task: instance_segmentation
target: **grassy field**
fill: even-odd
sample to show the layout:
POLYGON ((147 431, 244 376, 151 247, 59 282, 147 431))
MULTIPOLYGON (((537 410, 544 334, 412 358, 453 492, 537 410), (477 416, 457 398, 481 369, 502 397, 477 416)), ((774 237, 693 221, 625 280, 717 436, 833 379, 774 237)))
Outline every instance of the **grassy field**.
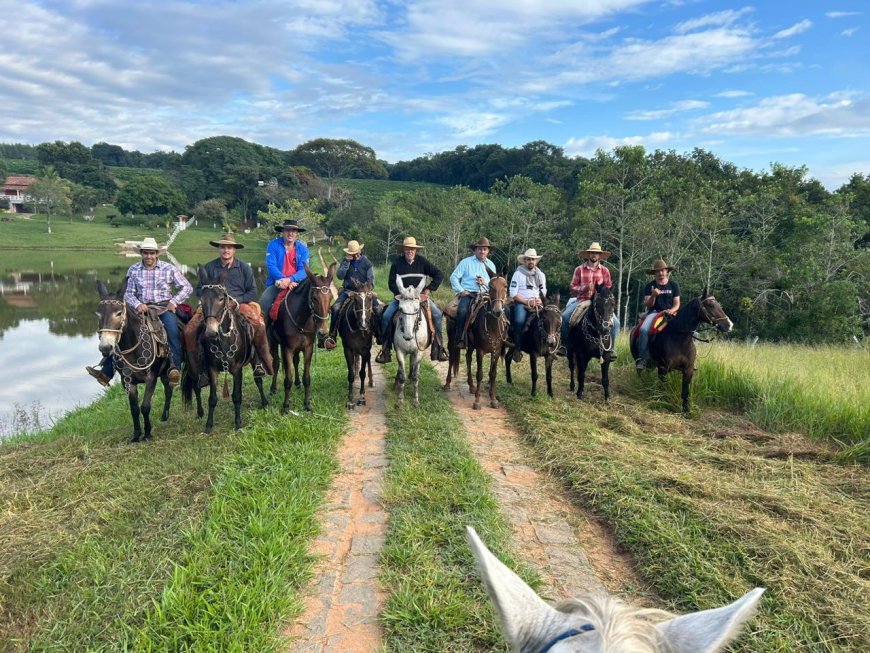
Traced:
MULTIPOLYGON (((342 402, 344 362, 335 356, 319 358, 313 373, 313 416, 283 417, 273 408, 245 413, 243 431, 231 431, 232 403, 220 401, 215 432, 209 436, 200 433, 201 422, 175 404, 169 423, 156 423, 154 441, 136 446, 126 443, 131 430, 126 399, 116 386, 100 402, 70 414, 48 433, 0 444, 0 499, 5 507, 0 520, 0 612, 0 651, 206 651, 217 650, 264 651, 279 649, 279 621, 302 611, 298 591, 311 572, 308 544, 318 529, 316 511, 337 465, 333 452, 346 423, 342 402)), ((252 408, 253 384, 247 383, 246 404, 252 408)), ((159 415, 162 399, 153 408, 159 415)))
POLYGON ((352 201, 374 206, 382 196, 389 192, 399 191, 412 192, 425 188, 444 188, 444 186, 424 182, 394 181, 382 179, 350 179, 340 178, 335 180, 335 184, 352 191, 352 201))
MULTIPOLYGON (((738 651, 806 651, 855 652, 870 650, 870 588, 868 556, 870 540, 867 518, 870 484, 864 466, 845 462, 800 435, 770 433, 737 415, 707 410, 687 419, 675 412, 679 395, 663 398, 647 386, 658 386, 657 379, 639 380, 627 364, 612 372, 613 399, 606 405, 594 385, 590 398, 580 402, 568 394, 565 367, 558 365, 556 400, 530 399, 527 371, 515 371, 515 387, 500 386, 500 393, 511 416, 524 433, 541 466, 562 481, 580 505, 597 513, 612 529, 621 547, 630 552, 642 576, 678 611, 710 607, 732 600, 753 586, 768 587, 754 630, 733 648, 738 651), (663 400, 672 404, 668 411, 660 410, 663 400)), ((702 367, 695 379, 709 376, 702 367)))

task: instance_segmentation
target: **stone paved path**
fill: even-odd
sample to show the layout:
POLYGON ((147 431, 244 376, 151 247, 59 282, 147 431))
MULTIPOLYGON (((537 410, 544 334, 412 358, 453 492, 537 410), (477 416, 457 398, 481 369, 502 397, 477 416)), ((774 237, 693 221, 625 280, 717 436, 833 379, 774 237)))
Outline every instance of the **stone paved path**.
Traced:
POLYGON ((370 653, 381 650, 381 631, 378 618, 385 597, 377 582, 378 559, 386 531, 387 517, 380 500, 383 479, 387 464, 384 436, 386 430, 384 407, 385 384, 381 366, 375 365, 373 371, 374 387, 367 389, 367 407, 357 407, 351 417, 351 426, 344 438, 338 454, 341 467, 329 495, 323 518, 323 535, 315 542, 315 553, 323 557, 314 570, 314 582, 309 592, 305 612, 289 632, 294 641, 289 649, 294 653, 370 653))

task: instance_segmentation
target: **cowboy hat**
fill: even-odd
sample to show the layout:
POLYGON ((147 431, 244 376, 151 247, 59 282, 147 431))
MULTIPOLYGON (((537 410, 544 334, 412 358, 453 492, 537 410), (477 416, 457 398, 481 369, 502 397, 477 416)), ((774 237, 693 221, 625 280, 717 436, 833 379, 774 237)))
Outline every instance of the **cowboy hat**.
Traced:
POLYGON ((651 269, 647 270, 647 273, 654 275, 660 270, 665 269, 670 273, 676 267, 667 265, 663 259, 657 259, 654 263, 651 269))
POLYGON ((600 255, 601 260, 606 260, 609 256, 611 252, 610 251, 602 250, 599 242, 593 242, 588 249, 580 252, 580 256, 584 258, 588 258, 588 254, 597 253, 600 255))
POLYGON ((522 254, 517 257, 517 263, 524 263, 527 259, 531 259, 540 260, 542 257, 542 255, 537 255, 535 248, 529 248, 522 254))
POLYGON ((418 245, 414 236, 408 236, 404 238, 402 244, 397 248, 402 251, 407 248, 419 249, 425 247, 422 245, 418 245))
POLYGON ((347 242, 347 247, 343 249, 344 253, 351 255, 360 254, 364 248, 364 244, 360 244, 357 240, 351 240, 347 242))
POLYGON ((222 235, 220 239, 215 241, 209 241, 209 244, 215 247, 219 247, 223 245, 233 246, 234 248, 239 249, 244 248, 244 245, 237 243, 233 234, 227 233, 222 235))
POLYGON ((491 248, 493 247, 488 238, 484 237, 480 237, 477 242, 469 245, 470 249, 474 250, 479 247, 484 247, 491 248))
POLYGON ((159 252, 160 248, 156 240, 152 237, 147 237, 139 244, 139 249, 140 253, 143 251, 152 251, 159 252))
POLYGON ((273 229, 277 232, 282 232, 285 230, 289 230, 291 229, 301 233, 306 231, 306 229, 301 227, 295 219, 285 219, 281 225, 276 225, 273 229))

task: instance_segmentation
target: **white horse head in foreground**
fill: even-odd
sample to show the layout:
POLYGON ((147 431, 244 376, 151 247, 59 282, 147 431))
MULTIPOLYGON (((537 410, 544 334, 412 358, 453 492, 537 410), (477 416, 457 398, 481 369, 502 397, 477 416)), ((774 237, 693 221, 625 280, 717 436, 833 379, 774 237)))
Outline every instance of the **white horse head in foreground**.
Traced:
POLYGON ((501 621, 502 631, 516 653, 714 653, 721 650, 737 637, 743 625, 754 613, 765 589, 755 588, 730 605, 676 617, 663 611, 630 607, 618 599, 605 595, 595 595, 565 601, 554 607, 544 602, 531 588, 489 551, 472 528, 468 527, 468 539, 486 588, 501 621))
POLYGON ((404 389, 406 381, 410 377, 414 390, 413 406, 419 407, 419 393, 418 388, 420 364, 423 352, 429 344, 428 324, 421 307, 421 296, 427 280, 424 276, 416 286, 404 286, 402 279, 403 275, 396 275, 396 282, 400 291, 399 308, 400 314, 396 323, 393 339, 393 345, 397 355, 398 370, 394 385, 397 395, 397 402, 400 406, 404 400, 404 389), (410 370, 406 375, 406 357, 410 358, 410 370))

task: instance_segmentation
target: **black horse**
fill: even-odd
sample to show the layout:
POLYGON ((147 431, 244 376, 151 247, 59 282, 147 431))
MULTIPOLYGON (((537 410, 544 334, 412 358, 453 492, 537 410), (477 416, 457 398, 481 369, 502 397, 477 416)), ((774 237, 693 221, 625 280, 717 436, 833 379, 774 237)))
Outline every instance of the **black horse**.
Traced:
POLYGON ((508 383, 512 383, 511 367, 513 353, 518 345, 520 350, 529 354, 532 384, 531 395, 535 397, 538 377, 537 362, 538 357, 545 357, 545 371, 548 397, 553 397, 552 386, 552 366, 560 346, 562 317, 559 307, 560 296, 557 292, 550 303, 546 303, 546 297, 541 296, 542 305, 533 309, 523 333, 522 340, 509 349, 505 355, 505 363, 506 379, 508 383))
POLYGON ((171 366, 171 355, 163 328, 153 327, 143 314, 130 308, 123 299, 128 283, 126 277, 119 290, 113 294, 108 291, 102 281, 96 282, 100 298, 98 310, 100 343, 99 348, 103 356, 112 356, 115 371, 120 374, 128 398, 134 430, 130 442, 151 439, 152 427, 150 416, 152 398, 158 378, 163 382, 165 398, 161 421, 167 421, 174 387, 169 384, 168 373, 171 366), (145 384, 144 396, 140 406, 138 395, 138 386, 141 382, 145 384), (144 424, 144 433, 140 424, 140 413, 144 424))
MULTIPOLYGON (((734 325, 713 295, 705 288, 700 297, 696 297, 680 308, 676 316, 670 320, 664 330, 652 337, 649 346, 651 358, 655 363, 658 370, 659 377, 662 381, 669 371, 682 371, 682 410, 687 413, 689 409, 689 388, 695 369, 696 348, 694 343, 695 333, 702 321, 724 332, 730 332, 734 325)), ((630 338, 631 351, 634 358, 638 357, 636 337, 636 328, 630 338)))
MULTIPOLYGON (((272 326, 281 348, 284 367, 284 399, 282 410, 285 414, 289 412, 292 382, 291 377, 291 367, 298 376, 299 352, 304 358, 304 368, 302 379, 304 390, 304 409, 310 412, 310 368, 315 339, 318 332, 325 338, 328 333, 329 314, 332 297, 330 286, 337 264, 331 263, 326 276, 315 275, 305 263, 306 278, 293 291, 286 294, 279 307, 277 319, 272 326)), ((275 363, 272 384, 273 392, 276 385, 279 365, 275 363)), ((277 360, 277 352, 273 346, 273 361, 277 360)))
POLYGON ((357 285, 355 291, 349 291, 345 304, 342 308, 339 318, 338 331, 341 338, 348 371, 347 377, 348 385, 347 409, 352 409, 357 405, 362 406, 366 405, 365 383, 367 369, 369 373, 369 387, 373 386, 371 375, 371 350, 373 337, 377 327, 373 304, 376 299, 370 282, 364 286, 357 285), (360 381, 358 397, 355 403, 353 397, 354 381, 358 373, 360 381))
MULTIPOLYGON (((240 313, 238 302, 229 295, 224 284, 225 273, 216 279, 210 277, 202 265, 198 270, 201 291, 200 302, 203 314, 202 330, 198 339, 205 368, 208 373, 209 385, 208 415, 204 429, 207 434, 213 430, 215 408, 218 401, 217 380, 221 372, 232 375, 233 381, 232 399, 234 407, 235 429, 241 429, 241 411, 243 376, 244 367, 249 364, 253 366, 255 355, 253 327, 245 316, 240 313)), ((203 417, 198 362, 191 360, 186 367, 182 382, 182 395, 185 406, 190 406, 192 392, 196 394, 198 416, 203 417)), ((264 391, 262 378, 255 375, 254 379, 260 394, 262 408, 268 404, 264 391)))
POLYGON ((569 366, 570 380, 570 390, 575 391, 575 368, 576 370, 576 397, 581 400, 584 390, 586 369, 590 360, 597 357, 601 364, 602 384, 605 401, 609 400, 609 368, 611 360, 609 355, 615 343, 611 342, 615 302, 611 289, 598 283, 591 298, 591 303, 585 314, 579 323, 570 328, 566 349, 569 366))

